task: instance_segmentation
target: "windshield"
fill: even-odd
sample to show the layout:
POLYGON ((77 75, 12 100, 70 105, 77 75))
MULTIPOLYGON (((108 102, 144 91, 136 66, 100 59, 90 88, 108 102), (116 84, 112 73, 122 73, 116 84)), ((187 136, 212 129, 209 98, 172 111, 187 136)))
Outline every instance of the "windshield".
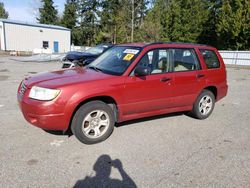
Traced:
POLYGON ((94 46, 96 47, 92 47, 86 50, 85 52, 90 53, 94 55, 98 55, 102 53, 104 51, 104 47, 102 46, 94 46))
POLYGON ((110 49, 99 57, 88 66, 91 68, 95 68, 95 70, 98 70, 108 74, 118 75, 122 75, 130 65, 137 56, 139 53, 141 49, 140 47, 131 47, 121 46, 117 46, 110 49))

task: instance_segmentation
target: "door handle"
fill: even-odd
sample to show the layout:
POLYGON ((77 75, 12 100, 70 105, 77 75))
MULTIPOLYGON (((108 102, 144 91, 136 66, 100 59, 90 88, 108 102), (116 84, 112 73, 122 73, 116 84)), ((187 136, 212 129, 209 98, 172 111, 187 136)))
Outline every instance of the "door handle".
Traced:
POLYGON ((162 82, 166 82, 171 80, 171 78, 164 77, 159 80, 162 82))
POLYGON ((201 78, 206 76, 203 74, 199 74, 198 73, 197 78, 201 78))

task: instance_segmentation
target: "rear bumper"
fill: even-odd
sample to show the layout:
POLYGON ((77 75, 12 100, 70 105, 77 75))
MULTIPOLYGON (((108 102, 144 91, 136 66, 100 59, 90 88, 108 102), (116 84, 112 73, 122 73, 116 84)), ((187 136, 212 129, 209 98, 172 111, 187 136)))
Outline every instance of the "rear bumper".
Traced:
POLYGON ((216 100, 218 101, 226 96, 228 92, 228 85, 227 84, 223 86, 218 89, 217 99, 216 100))

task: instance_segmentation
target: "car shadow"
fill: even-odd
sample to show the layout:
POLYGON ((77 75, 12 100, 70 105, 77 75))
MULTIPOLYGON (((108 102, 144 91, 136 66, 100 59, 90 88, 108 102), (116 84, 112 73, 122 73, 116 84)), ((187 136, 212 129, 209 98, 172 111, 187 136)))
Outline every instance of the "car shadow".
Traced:
MULTIPOLYGON (((172 117, 185 115, 190 116, 186 113, 188 112, 175 112, 177 113, 173 113, 167 114, 154 116, 142 118, 131 120, 119 123, 116 123, 115 126, 117 128, 124 126, 132 125, 138 123, 149 121, 155 120, 158 119, 172 117)), ((46 132, 50 134, 62 136, 67 136, 69 137, 73 135, 73 134, 69 128, 66 132, 61 131, 47 130, 43 130, 46 132)))
POLYGON ((62 131, 52 130, 42 130, 45 131, 45 132, 53 135, 62 136, 68 136, 69 137, 73 135, 74 134, 70 131, 72 130, 67 130, 66 132, 62 131))
POLYGON ((135 183, 132 179, 125 171, 123 168, 122 162, 118 159, 112 160, 110 156, 105 154, 99 157, 96 161, 93 167, 93 169, 95 172, 95 176, 91 177, 92 176, 87 176, 83 179, 79 180, 75 183, 74 188, 99 188, 114 187, 114 188, 118 187, 131 188, 135 188, 137 187, 135 183), (117 179, 113 179, 110 177, 112 169, 112 167, 117 169, 119 172, 122 179, 122 180, 117 179))

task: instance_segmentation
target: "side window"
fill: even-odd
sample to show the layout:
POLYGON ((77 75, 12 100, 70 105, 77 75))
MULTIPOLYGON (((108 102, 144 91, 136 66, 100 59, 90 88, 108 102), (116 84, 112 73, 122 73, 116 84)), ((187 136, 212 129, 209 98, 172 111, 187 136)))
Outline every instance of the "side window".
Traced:
POLYGON ((171 49, 171 51, 173 58, 173 70, 174 72, 187 71, 197 70, 200 69, 200 65, 196 55, 194 49, 171 49))
POLYGON ((158 74, 168 72, 170 71, 170 65, 169 54, 169 50, 167 49, 158 49, 147 52, 144 56, 143 56, 136 66, 142 66, 149 67, 151 71, 151 74, 158 74))
POLYGON ((202 49, 200 51, 204 59, 206 65, 208 69, 218 68, 220 67, 220 63, 217 56, 214 51, 210 50, 206 50, 202 49))

